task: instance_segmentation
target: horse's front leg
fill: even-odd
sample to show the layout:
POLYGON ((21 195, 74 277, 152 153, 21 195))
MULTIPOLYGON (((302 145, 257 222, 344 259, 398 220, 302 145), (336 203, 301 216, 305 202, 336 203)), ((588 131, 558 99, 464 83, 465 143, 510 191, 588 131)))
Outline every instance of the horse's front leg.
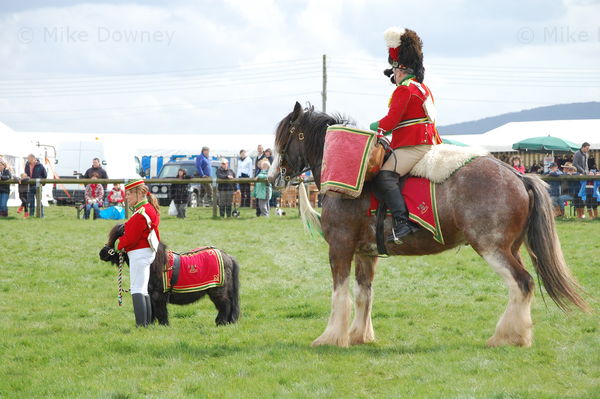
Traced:
POLYGON ((359 255, 355 255, 355 276, 356 280, 355 293, 355 313, 354 320, 350 329, 349 340, 351 345, 361 344, 375 341, 375 337, 371 317, 372 303, 373 299, 372 284, 374 277, 376 264, 378 258, 373 256, 359 255))
POLYGON ((312 346, 327 345, 331 345, 343 347, 347 347, 349 344, 348 328, 351 309, 351 300, 349 294, 349 276, 353 252, 346 249, 334 248, 330 245, 330 265, 332 272, 333 281, 332 308, 327 327, 320 337, 313 341, 312 346))

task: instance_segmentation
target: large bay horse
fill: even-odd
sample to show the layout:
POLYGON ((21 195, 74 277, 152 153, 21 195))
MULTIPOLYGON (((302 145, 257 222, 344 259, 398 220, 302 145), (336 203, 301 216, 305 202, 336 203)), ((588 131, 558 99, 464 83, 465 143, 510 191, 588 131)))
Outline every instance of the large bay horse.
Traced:
MULTIPOLYGON (((534 278, 525 270, 519 251, 524 242, 547 293, 563 310, 572 304, 586 311, 590 308, 579 293, 579 287, 565 262, 554 222, 551 201, 544 182, 539 177, 518 174, 509 166, 490 156, 482 156, 465 165, 435 188, 439 217, 445 244, 436 243, 431 233, 423 229, 403 238, 403 244, 386 243, 390 255, 422 255, 438 253, 468 243, 503 279, 508 288, 509 298, 507 308, 497 324, 495 332, 487 342, 489 346, 511 345, 530 346, 532 342, 532 323, 530 311, 534 286, 534 278)), ((332 309, 326 329, 312 344, 346 346, 374 341, 375 337, 371 321, 372 287, 377 259, 375 240, 375 216, 367 216, 370 203, 371 187, 367 182, 361 196, 355 200, 327 195, 323 198, 320 228, 329 246, 329 257, 333 280, 332 309), (355 316, 350 326, 351 302, 349 291, 349 277, 353 258, 355 262, 355 316)), ((269 178, 274 182, 280 177, 288 180, 311 168, 316 183, 319 188, 325 133, 328 126, 345 123, 342 118, 303 108, 297 102, 293 111, 280 122, 276 131, 275 145, 277 154, 269 178)), ((391 220, 385 223, 385 235, 390 234, 391 220)), ((316 213, 311 207, 305 205, 301 212, 316 213)))

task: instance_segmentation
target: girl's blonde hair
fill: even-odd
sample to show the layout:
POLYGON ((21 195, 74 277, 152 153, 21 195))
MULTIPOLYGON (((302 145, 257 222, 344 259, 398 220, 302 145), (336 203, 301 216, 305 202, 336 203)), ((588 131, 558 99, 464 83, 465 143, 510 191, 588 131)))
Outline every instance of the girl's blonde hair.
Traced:
POLYGON ((270 168, 271 164, 270 163, 267 159, 265 159, 261 161, 259 166, 262 170, 264 166, 267 166, 267 168, 270 168))
POLYGON ((145 184, 141 184, 128 190, 134 193, 141 193, 146 196, 149 202, 155 209, 157 213, 160 213, 160 208, 159 203, 157 199, 154 195, 150 193, 148 188, 145 184))

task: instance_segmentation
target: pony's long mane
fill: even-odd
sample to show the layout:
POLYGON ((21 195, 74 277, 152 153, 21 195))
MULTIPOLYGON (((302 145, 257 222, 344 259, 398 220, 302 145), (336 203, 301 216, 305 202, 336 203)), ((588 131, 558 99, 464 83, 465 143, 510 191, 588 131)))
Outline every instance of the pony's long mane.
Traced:
POLYGON ((118 238, 119 230, 122 228, 123 224, 117 224, 109 231, 108 236, 108 246, 113 246, 115 242, 118 238))

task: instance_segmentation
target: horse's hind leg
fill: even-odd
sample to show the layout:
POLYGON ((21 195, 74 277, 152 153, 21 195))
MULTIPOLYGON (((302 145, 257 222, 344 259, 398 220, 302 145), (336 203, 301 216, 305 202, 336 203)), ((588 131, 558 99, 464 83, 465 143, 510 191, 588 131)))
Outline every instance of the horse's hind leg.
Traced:
POLYGON ((211 300, 215 306, 218 312, 215 322, 217 326, 224 325, 230 323, 231 303, 230 299, 227 296, 225 289, 222 287, 208 289, 207 291, 209 296, 211 300))
POLYGON ((159 292, 150 292, 150 296, 152 304, 152 323, 156 318, 160 325, 169 325, 167 305, 168 298, 167 294, 159 292))
POLYGON ((355 317, 350 329, 349 338, 351 345, 361 344, 371 342, 375 340, 371 317, 373 295, 372 288, 372 283, 375 273, 375 268, 378 258, 370 256, 360 255, 355 255, 355 276, 356 280, 355 293, 355 317))
POLYGON ((506 310, 498 322, 494 334, 487 342, 487 346, 514 345, 528 347, 532 345, 532 333, 531 306, 534 285, 532 277, 524 268, 516 246, 511 250, 499 250, 493 253, 482 255, 490 265, 504 280, 509 292, 509 300, 506 310))
POLYGON ((354 249, 349 249, 340 245, 337 249, 330 245, 330 266, 332 271, 333 279, 332 308, 327 327, 323 333, 318 338, 313 341, 312 346, 327 345, 333 345, 343 347, 349 346, 349 336, 348 331, 351 308, 351 302, 349 292, 349 277, 354 249))

